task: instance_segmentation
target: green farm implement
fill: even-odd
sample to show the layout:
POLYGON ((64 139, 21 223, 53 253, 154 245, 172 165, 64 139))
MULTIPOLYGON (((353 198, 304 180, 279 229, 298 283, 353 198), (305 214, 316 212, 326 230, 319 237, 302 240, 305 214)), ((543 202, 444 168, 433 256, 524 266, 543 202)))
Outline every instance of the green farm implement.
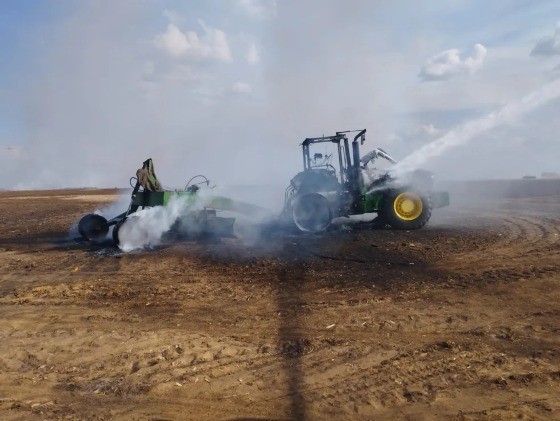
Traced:
POLYGON ((99 242, 105 239, 111 226, 113 227, 112 236, 116 244, 120 244, 119 234, 122 228, 128 221, 136 216, 138 211, 149 208, 167 206, 174 202, 180 202, 181 212, 173 226, 180 225, 182 233, 187 235, 191 238, 199 238, 203 236, 229 237, 234 236, 233 229, 235 218, 217 216, 217 211, 229 211, 249 215, 262 213, 264 209, 257 206, 219 196, 209 196, 200 192, 202 184, 209 186, 209 180, 201 175, 193 177, 187 184, 184 190, 163 190, 155 174, 152 160, 148 159, 143 164, 142 168, 137 171, 137 176, 130 179, 135 181, 128 210, 108 220, 100 214, 87 214, 79 221, 78 230, 82 237, 93 242, 99 242))

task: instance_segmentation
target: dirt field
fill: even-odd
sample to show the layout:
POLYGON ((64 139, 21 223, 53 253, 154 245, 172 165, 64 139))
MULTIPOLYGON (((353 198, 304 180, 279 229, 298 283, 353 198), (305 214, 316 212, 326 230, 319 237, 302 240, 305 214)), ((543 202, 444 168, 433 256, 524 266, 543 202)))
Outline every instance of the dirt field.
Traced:
POLYGON ((456 206, 436 212, 431 224, 421 231, 337 231, 315 236, 277 236, 265 245, 250 248, 231 238, 216 245, 188 243, 168 245, 149 252, 123 254, 109 244, 94 247, 68 236, 68 227, 82 215, 111 200, 115 191, 69 191, 0 193, 0 418, 4 420, 37 419, 125 419, 156 420, 197 419, 452 419, 560 419, 560 197, 513 199, 485 205, 482 210, 456 206))

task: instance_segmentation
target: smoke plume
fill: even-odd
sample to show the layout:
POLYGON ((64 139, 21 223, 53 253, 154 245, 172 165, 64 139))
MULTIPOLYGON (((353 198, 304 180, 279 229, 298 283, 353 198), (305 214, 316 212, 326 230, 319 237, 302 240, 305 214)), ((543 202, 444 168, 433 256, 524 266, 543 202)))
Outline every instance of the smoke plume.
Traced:
MULTIPOLYGON (((483 5, 495 21, 488 33, 476 32, 476 39, 470 39, 466 16, 480 16, 480 3, 462 4, 459 14, 457 2, 414 9, 404 2, 314 0, 308 1, 259 1, 225 2, 218 8, 211 2, 157 2, 116 0, 110 3, 64 0, 48 4, 53 10, 38 26, 28 21, 13 30, 21 36, 11 50, 25 54, 11 82, 0 86, 0 110, 20 127, 8 136, 0 129, 0 188, 124 187, 143 160, 153 157, 159 178, 166 187, 182 188, 191 175, 203 173, 219 185, 285 185, 301 167, 300 142, 306 137, 331 134, 340 130, 368 128, 367 148, 382 147, 398 160, 430 140, 411 135, 417 127, 437 127, 442 133, 544 84, 556 63, 544 62, 553 55, 531 57, 519 44, 497 46, 492 34, 509 34, 512 18, 531 6, 502 7, 483 5), (419 83, 418 70, 434 53, 451 48, 466 51, 477 42, 489 48, 476 47, 471 60, 457 60, 455 52, 443 57, 445 76, 450 63, 458 62, 465 77, 451 77, 436 83, 419 83)), ((515 176, 528 172, 558 171, 553 152, 557 152, 558 106, 515 125, 495 139, 486 137, 484 142, 503 157, 503 164, 498 166, 493 158, 476 155, 477 169, 465 164, 466 159, 450 154, 444 165, 434 159, 426 163, 442 177, 515 176)), ((521 24, 529 31, 539 29, 540 22, 521 24)), ((466 124, 464 129, 478 134, 478 129, 466 124)), ((17 61, 15 56, 6 58, 7 66, 17 61)))
POLYGON ((190 209, 189 204, 185 198, 175 197, 170 200, 167 206, 158 206, 137 211, 128 218, 119 230, 119 238, 120 242, 119 247, 126 252, 147 247, 153 247, 159 245, 164 234, 169 231, 173 224, 190 209))

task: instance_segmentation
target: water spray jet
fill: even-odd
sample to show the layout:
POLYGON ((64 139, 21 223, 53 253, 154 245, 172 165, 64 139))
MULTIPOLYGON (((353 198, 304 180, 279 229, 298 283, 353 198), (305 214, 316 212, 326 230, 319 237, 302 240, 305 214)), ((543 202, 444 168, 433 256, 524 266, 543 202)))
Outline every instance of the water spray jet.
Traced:
POLYGON ((475 120, 466 123, 456 129, 451 131, 434 141, 422 147, 406 157, 403 160, 396 164, 392 171, 395 177, 398 178, 407 173, 424 165, 431 159, 441 155, 450 149, 465 144, 485 132, 498 127, 512 122, 532 111, 559 97, 560 97, 560 79, 557 79, 552 82, 529 94, 516 101, 513 101, 507 104, 500 109, 490 114, 475 120))

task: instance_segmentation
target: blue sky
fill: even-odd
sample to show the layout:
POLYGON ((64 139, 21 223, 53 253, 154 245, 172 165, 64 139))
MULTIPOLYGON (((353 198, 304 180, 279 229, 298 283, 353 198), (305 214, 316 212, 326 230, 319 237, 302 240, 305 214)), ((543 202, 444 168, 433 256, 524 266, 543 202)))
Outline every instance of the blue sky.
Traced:
MULTIPOLYGON (((560 9, 559 1, 380 1, 288 0, 174 1, 2 0, 0 4, 0 149, 1 188, 26 188, 123 185, 147 156, 155 158, 160 176, 170 185, 179 185, 192 174, 201 172, 228 183, 286 183, 300 165, 298 145, 302 138, 352 128, 368 127, 367 148, 381 146, 400 159, 457 127, 519 98, 560 76, 560 32, 556 30, 560 9)), ((490 133, 425 164, 443 178, 515 177, 559 170, 560 147, 554 135, 560 128, 557 100, 511 124, 490 133), (488 158, 480 157, 479 149, 488 151, 488 158)))

